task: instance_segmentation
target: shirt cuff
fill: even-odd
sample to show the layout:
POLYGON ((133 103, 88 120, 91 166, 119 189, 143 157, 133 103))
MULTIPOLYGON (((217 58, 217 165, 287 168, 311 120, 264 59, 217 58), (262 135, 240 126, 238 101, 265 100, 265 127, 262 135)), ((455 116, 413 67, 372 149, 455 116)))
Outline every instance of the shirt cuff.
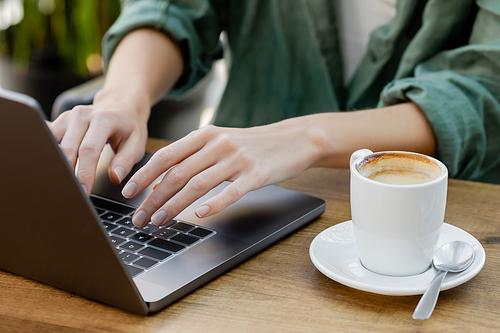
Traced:
POLYGON ((474 179, 482 176, 498 164, 497 158, 492 158, 492 151, 488 147, 487 133, 485 127, 485 105, 479 102, 489 97, 499 110, 498 101, 489 93, 487 89, 472 78, 450 71, 429 72, 425 73, 420 72, 415 77, 401 79, 390 83, 383 89, 378 107, 388 106, 406 102, 413 102, 421 108, 432 125, 436 137, 438 157, 448 168, 450 177, 466 179, 474 179), (490 150, 489 157, 486 153, 490 150))

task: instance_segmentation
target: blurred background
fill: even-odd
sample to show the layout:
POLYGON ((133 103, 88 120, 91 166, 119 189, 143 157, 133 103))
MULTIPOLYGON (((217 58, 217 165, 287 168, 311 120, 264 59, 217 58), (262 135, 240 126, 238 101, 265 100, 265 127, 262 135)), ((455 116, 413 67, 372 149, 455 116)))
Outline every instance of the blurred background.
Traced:
POLYGON ((54 99, 63 91, 96 77, 102 74, 101 41, 104 34, 120 13, 120 0, 0 0, 0 85, 5 88, 30 95, 39 101, 45 113, 49 116, 54 99))

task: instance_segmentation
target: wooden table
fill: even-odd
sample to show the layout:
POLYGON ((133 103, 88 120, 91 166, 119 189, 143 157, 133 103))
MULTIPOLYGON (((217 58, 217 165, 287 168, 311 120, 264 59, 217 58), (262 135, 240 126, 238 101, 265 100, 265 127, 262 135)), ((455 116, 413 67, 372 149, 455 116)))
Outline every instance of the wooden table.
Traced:
MULTIPOLYGON (((500 186, 450 179, 446 221, 467 231, 480 240, 486 250, 486 262, 484 268, 475 278, 461 286, 441 293, 435 312, 428 321, 415 321, 411 316, 420 296, 399 297, 378 295, 349 288, 327 278, 314 267, 309 257, 309 245, 316 235, 330 226, 350 219, 348 170, 314 169, 306 172, 298 178, 281 183, 281 186, 323 198, 328 204, 322 217, 156 314, 144 318, 104 305, 4 272, 0 270, 0 332, 63 332, 86 331, 127 332, 331 332, 405 332, 428 331, 459 332, 500 332, 500 186)), ((150 140, 148 148, 154 150, 163 145, 162 141, 150 140)))

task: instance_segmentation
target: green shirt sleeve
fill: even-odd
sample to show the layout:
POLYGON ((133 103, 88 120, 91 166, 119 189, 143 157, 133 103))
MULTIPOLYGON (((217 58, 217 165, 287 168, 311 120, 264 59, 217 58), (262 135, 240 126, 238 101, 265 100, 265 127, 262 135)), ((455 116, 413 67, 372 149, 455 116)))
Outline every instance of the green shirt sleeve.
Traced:
POLYGON ((138 28, 147 27, 162 31, 172 39, 181 49, 184 57, 185 65, 184 73, 169 95, 180 95, 195 85, 210 69, 212 60, 211 56, 219 46, 219 36, 222 30, 220 19, 209 0, 130 0, 123 1, 121 14, 117 20, 107 32, 104 37, 102 43, 104 66, 107 70, 111 58, 116 48, 125 35, 138 28))
POLYGON ((500 2, 478 1, 479 9, 468 45, 451 50, 444 51, 417 66, 413 77, 396 80, 388 84, 382 92, 379 106, 387 106, 410 101, 414 102, 423 110, 433 127, 437 142, 438 156, 447 166, 451 177, 466 179, 494 179, 499 170, 500 158, 500 2))

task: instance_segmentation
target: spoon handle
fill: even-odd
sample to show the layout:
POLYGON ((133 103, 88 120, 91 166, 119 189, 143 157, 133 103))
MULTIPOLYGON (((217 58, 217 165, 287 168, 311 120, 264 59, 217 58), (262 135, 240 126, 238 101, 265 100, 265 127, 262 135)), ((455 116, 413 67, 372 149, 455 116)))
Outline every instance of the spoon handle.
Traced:
POLYGON ((441 285, 448 271, 439 270, 435 277, 433 279, 425 292, 421 298, 413 314, 412 318, 423 320, 428 319, 431 315, 436 305, 441 285))

